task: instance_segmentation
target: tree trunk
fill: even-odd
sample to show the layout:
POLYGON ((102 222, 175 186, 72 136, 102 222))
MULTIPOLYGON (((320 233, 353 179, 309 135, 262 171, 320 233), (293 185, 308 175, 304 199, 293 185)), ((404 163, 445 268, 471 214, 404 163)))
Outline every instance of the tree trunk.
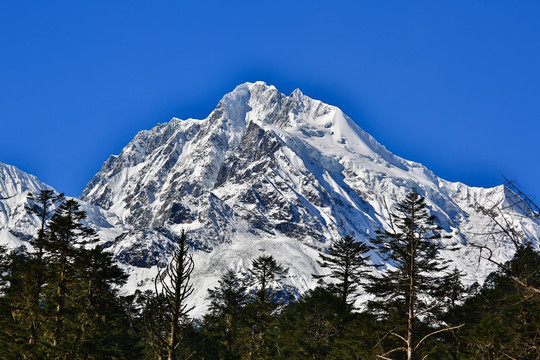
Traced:
POLYGON ((413 360, 413 345, 414 323, 414 278, 411 276, 409 284, 409 296, 408 313, 407 336, 407 343, 406 341, 407 349, 407 360, 413 360))
POLYGON ((63 305, 64 301, 64 290, 63 288, 65 284, 65 260, 61 266, 60 277, 59 282, 57 288, 57 293, 58 299, 55 316, 55 326, 53 340, 53 346, 57 346, 59 344, 61 336, 62 321, 62 317, 64 309, 63 305))
POLYGON ((416 219, 414 208, 414 204, 411 207, 411 224, 409 238, 410 249, 409 278, 409 285, 408 294, 409 298, 408 307, 407 336, 407 360, 412 360, 414 355, 414 343, 413 343, 415 319, 414 311, 415 307, 415 275, 416 241, 414 234, 415 230, 413 225, 416 219))

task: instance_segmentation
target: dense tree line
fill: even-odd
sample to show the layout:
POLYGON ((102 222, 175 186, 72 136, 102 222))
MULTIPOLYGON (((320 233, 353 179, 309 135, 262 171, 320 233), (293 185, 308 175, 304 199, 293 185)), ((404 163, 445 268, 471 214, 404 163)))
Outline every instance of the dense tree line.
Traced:
POLYGON ((295 299, 283 283, 289 271, 272 256, 261 256, 253 260, 246 274, 229 269, 224 272, 216 287, 208 290, 209 309, 200 320, 190 316, 189 297, 193 290, 191 275, 195 265, 189 251, 188 234, 182 232, 174 253, 168 263, 158 271, 154 289, 123 296, 119 291, 128 277, 114 262, 110 254, 94 244, 97 240, 93 231, 84 225, 85 215, 75 200, 68 200, 47 190, 29 198, 28 211, 38 217, 41 225, 34 239, 30 242, 31 250, 21 248, 9 252, 3 247, 0 252, 0 359, 389 359, 539 359, 540 353, 540 298, 536 289, 540 289, 540 254, 528 244, 518 245, 514 258, 489 276, 483 285, 464 286, 461 282, 462 273, 440 258, 442 230, 427 209, 424 199, 414 190, 392 209, 387 230, 378 232, 369 246, 348 236, 337 240, 318 260, 323 273, 314 275, 320 285, 295 299), (389 265, 374 271, 369 253, 375 253, 389 265), (357 299, 360 294, 370 299, 362 304, 357 299))

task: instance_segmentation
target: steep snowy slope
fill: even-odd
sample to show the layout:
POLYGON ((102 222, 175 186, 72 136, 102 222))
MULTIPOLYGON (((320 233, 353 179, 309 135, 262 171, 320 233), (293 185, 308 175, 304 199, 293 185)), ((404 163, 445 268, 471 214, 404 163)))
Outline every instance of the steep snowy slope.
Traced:
MULTIPOLYGON (((329 246, 333 240, 348 234, 354 235, 358 241, 369 241, 375 230, 388 226, 388 209, 414 188, 427 199, 428 207, 451 238, 444 242, 449 247, 459 246, 460 250, 443 254, 468 273, 466 281, 482 280, 493 268, 486 264, 478 267, 478 253, 468 245, 472 241, 488 245, 496 250, 496 257, 502 261, 511 257, 513 247, 509 241, 477 236, 490 230, 490 223, 479 211, 479 206, 503 205, 509 195, 503 186, 489 189, 469 187, 460 183, 452 183, 439 178, 421 164, 402 159, 392 154, 359 127, 338 108, 307 97, 297 90, 288 97, 262 82, 242 84, 223 98, 207 119, 175 119, 140 133, 116 156, 111 156, 87 186, 80 198, 117 214, 126 229, 121 236, 107 245, 132 272, 132 286, 148 283, 155 271, 155 267, 169 251, 181 229, 188 229, 195 250, 198 291, 195 296, 200 304, 209 285, 213 285, 225 268, 232 267, 244 272, 252 259, 262 254, 271 254, 291 269, 290 284, 303 291, 314 285, 310 274, 319 270, 316 264, 317 252, 329 246)), ((536 242, 540 233, 540 224, 521 218, 517 224, 536 242)))
MULTIPOLYGON (((40 225, 38 217, 28 215, 25 206, 29 205, 27 198, 29 193, 37 194, 42 190, 54 190, 52 187, 42 182, 32 175, 28 174, 13 166, 0 163, 0 245, 4 245, 11 249, 22 246, 24 246, 31 250, 28 240, 35 236, 40 225)), ((101 238, 106 239, 113 238, 120 235, 123 231, 122 224, 114 213, 104 211, 100 208, 79 200, 82 209, 87 213, 87 225, 95 229, 101 238)))
POLYGON ((51 189, 51 187, 41 182, 35 176, 30 175, 11 165, 0 163, 0 245, 6 245, 12 248, 27 245, 27 241, 34 235, 39 223, 38 218, 30 217, 26 214, 25 205, 27 204, 26 197, 28 192, 37 193, 42 190, 51 189))

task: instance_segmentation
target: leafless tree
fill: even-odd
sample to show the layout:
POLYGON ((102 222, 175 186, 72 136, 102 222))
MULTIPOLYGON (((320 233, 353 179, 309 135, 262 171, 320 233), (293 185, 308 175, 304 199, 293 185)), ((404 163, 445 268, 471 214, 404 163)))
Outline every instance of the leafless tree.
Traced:
MULTIPOLYGON (((505 184, 508 194, 504 202, 500 203, 493 203, 490 207, 478 206, 479 210, 490 220, 485 232, 477 235, 482 236, 486 236, 495 242, 500 240, 509 239, 512 243, 517 251, 527 246, 531 246, 531 238, 532 234, 527 234, 515 225, 516 221, 528 219, 540 224, 540 209, 532 199, 522 191, 515 181, 505 178, 505 184)), ((493 249, 486 245, 480 244, 476 242, 470 242, 471 246, 478 248, 480 250, 479 261, 484 260, 490 262, 520 285, 533 294, 540 294, 540 289, 529 284, 526 278, 522 278, 517 274, 512 273, 506 264, 496 260, 493 256, 493 249)))
POLYGON ((190 278, 194 268, 194 264, 189 249, 186 232, 182 231, 177 248, 174 252, 171 260, 165 268, 159 270, 154 282, 156 296, 152 305, 147 307, 144 315, 151 348, 159 359, 175 360, 178 347, 182 344, 183 336, 183 326, 186 326, 188 314, 194 308, 187 303, 188 298, 193 292, 193 286, 190 278))

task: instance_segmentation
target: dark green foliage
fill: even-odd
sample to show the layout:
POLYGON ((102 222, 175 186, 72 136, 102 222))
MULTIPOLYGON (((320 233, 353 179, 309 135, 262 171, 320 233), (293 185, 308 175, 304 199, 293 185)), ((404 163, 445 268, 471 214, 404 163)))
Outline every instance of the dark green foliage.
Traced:
POLYGON ((204 318, 205 335, 213 345, 213 358, 226 359, 240 359, 241 352, 244 352, 245 344, 240 339, 244 337, 247 331, 246 313, 245 309, 249 300, 247 289, 242 280, 232 269, 228 269, 219 281, 217 287, 208 290, 208 298, 210 301, 209 312, 204 318))
POLYGON ((353 313, 345 328, 344 334, 337 339, 332 347, 331 351, 325 359, 332 360, 344 360, 375 359, 380 349, 380 340, 381 336, 384 332, 383 324, 377 321, 376 317, 366 311, 359 313, 353 313))
POLYGON ((233 317, 237 315, 240 311, 247 303, 248 300, 247 289, 243 282, 232 269, 228 269, 226 272, 218 282, 219 286, 208 290, 209 295, 208 298, 212 301, 209 307, 210 315, 215 316, 229 315, 233 317))
POLYGON ((244 347, 244 343, 239 341, 246 331, 245 307, 248 303, 248 299, 247 288, 233 270, 229 268, 219 281, 219 286, 213 289, 209 289, 209 298, 211 301, 208 314, 205 318, 205 326, 207 330, 207 335, 215 346, 215 355, 221 359, 239 359, 244 347))
POLYGON ((28 306, 26 286, 28 285, 30 271, 29 258, 24 248, 20 248, 7 253, 5 248, 1 248, 2 254, 0 260, 1 282, 0 315, 0 352, 1 356, 10 359, 17 359, 32 355, 35 349, 34 344, 29 344, 28 330, 31 323, 28 317, 28 306))
POLYGON ((356 242, 351 236, 347 236, 338 240, 328 249, 328 255, 320 254, 321 261, 317 261, 322 268, 328 268, 331 273, 323 275, 313 275, 314 278, 321 279, 330 278, 336 281, 325 284, 327 288, 338 296, 344 304, 351 306, 355 299, 358 295, 356 291, 359 284, 361 284, 367 274, 368 262, 368 257, 364 256, 371 248, 364 243, 356 242))
POLYGON ((438 241, 442 236, 440 227, 435 224, 435 217, 429 214, 425 201, 416 191, 409 192, 405 199, 396 205, 395 212, 391 214, 391 231, 378 231, 376 238, 372 240, 383 259, 394 266, 377 275, 370 276, 370 284, 366 286, 367 292, 377 297, 368 304, 369 309, 388 325, 388 333, 391 339, 397 341, 383 351, 383 356, 398 351, 407 353, 407 359, 413 359, 424 339, 423 337, 431 331, 430 326, 425 321, 438 328, 437 319, 441 312, 444 304, 444 291, 441 293, 441 280, 435 276, 448 267, 440 257, 438 252, 443 248, 438 241))
POLYGON ((249 358, 258 359, 269 359, 277 357, 276 341, 279 330, 276 318, 276 310, 280 304, 277 298, 277 291, 288 272, 285 268, 276 261, 273 256, 260 256, 252 261, 252 267, 249 271, 249 276, 247 279, 247 284, 255 287, 255 294, 244 309, 246 322, 246 326, 242 334, 241 340, 245 345, 245 352, 249 358))
POLYGON ((318 286, 316 289, 308 291, 298 302, 290 305, 283 311, 279 319, 281 352, 285 358, 295 358, 324 359, 330 352, 334 344, 340 335, 340 329, 345 319, 343 318, 349 315, 345 310, 342 300, 326 289, 318 286))
POLYGON ((251 276, 248 279, 247 284, 256 286, 256 299, 262 304, 271 304, 276 293, 275 290, 271 288, 271 283, 275 281, 279 282, 287 275, 288 270, 279 265, 273 256, 260 256, 252 261, 252 268, 248 270, 251 276))
POLYGON ((459 307, 454 311, 453 316, 467 324, 460 330, 458 340, 460 359, 506 359, 510 358, 529 359, 540 359, 540 349, 538 345, 540 341, 540 296, 514 280, 513 276, 535 288, 540 288, 540 254, 529 246, 519 248, 512 260, 505 264, 506 271, 501 270, 490 275, 479 292, 467 300, 463 306, 459 307))
POLYGON ((79 325, 73 315, 80 304, 76 299, 76 295, 79 290, 80 283, 76 276, 77 269, 74 261, 79 258, 84 250, 82 246, 94 240, 94 234, 92 230, 83 225, 82 221, 86 218, 86 214, 80 210, 79 204, 75 200, 71 199, 62 203, 53 215, 49 225, 51 235, 46 239, 44 247, 48 263, 49 275, 44 291, 48 299, 45 310, 54 318, 53 324, 49 323, 49 342, 52 348, 51 352, 62 358, 73 357, 79 334, 79 325))
POLYGON ((52 212, 53 194, 44 192, 32 199, 28 210, 42 219, 42 227, 31 243, 35 251, 28 252, 24 247, 10 252, 0 246, 0 359, 301 359, 350 360, 382 358, 405 359, 408 339, 413 346, 412 359, 540 359, 540 299, 536 289, 540 288, 540 254, 530 246, 519 246, 513 260, 498 266, 498 271, 490 275, 482 287, 476 285, 466 289, 461 283, 461 273, 457 269, 437 277, 431 275, 443 273, 447 265, 438 258, 440 232, 419 194, 412 193, 397 207, 392 217, 392 231, 380 232, 374 241, 383 257, 396 267, 372 278, 366 289, 374 296, 365 312, 354 311, 351 305, 365 276, 366 247, 357 248, 351 237, 340 240, 321 259, 321 266, 329 270, 325 286, 308 291, 295 302, 288 303, 278 300, 278 291, 287 272, 272 256, 262 256, 254 260, 245 278, 230 270, 225 272, 216 287, 208 291, 209 310, 202 320, 190 319, 187 298, 191 292, 190 276, 193 265, 184 233, 173 259, 156 279, 164 284, 151 291, 123 297, 118 291, 128 278, 106 251, 92 244, 94 233, 83 225, 84 214, 73 199, 56 203, 56 212, 52 212))
POLYGON ((64 194, 55 194, 53 190, 43 190, 37 195, 30 193, 27 196, 28 205, 25 208, 29 214, 37 216, 40 222, 40 227, 38 231, 37 237, 33 238, 29 243, 35 248, 35 256, 40 259, 42 258, 46 241, 50 237, 50 232, 48 228, 47 223, 53 212, 53 206, 64 203, 65 199, 64 194))
POLYGON ((425 204, 425 199, 420 197, 418 193, 413 191, 409 193, 404 201, 396 205, 396 213, 391 214, 394 228, 390 231, 377 231, 377 237, 371 241, 378 246, 377 250, 385 260, 394 266, 379 274, 370 277, 370 284, 366 287, 367 291, 381 299, 370 303, 371 308, 385 317, 390 317, 393 312, 404 313, 408 311, 407 303, 413 303, 419 311, 430 306, 418 297, 422 295, 435 295, 439 291, 440 279, 429 275, 438 273, 447 268, 447 266, 437 253, 444 248, 436 241, 442 238, 440 233, 441 228, 435 224, 435 216, 430 216, 425 204))
POLYGON ((129 320, 124 308, 122 298, 118 293, 118 288, 125 283, 127 276, 113 261, 111 254, 104 252, 99 245, 92 249, 84 251, 76 260, 76 266, 77 272, 76 277, 79 281, 77 294, 75 297, 79 306, 76 317, 80 327, 77 345, 77 351, 89 359, 111 359, 137 353, 136 340, 133 332, 130 327, 129 320))
POLYGON ((29 253, 23 248, 8 254, 4 251, 0 258, 0 284, 1 288, 0 305, 0 359, 119 359, 137 355, 136 336, 130 329, 128 317, 116 288, 124 284, 126 276, 113 261, 111 255, 106 253, 98 246, 89 250, 83 247, 93 239, 93 232, 82 224, 85 216, 74 199, 61 203, 51 217, 51 207, 55 200, 60 201, 63 197, 55 197, 52 192, 44 191, 35 197, 29 196, 29 212, 39 216, 42 225, 37 236, 30 242, 34 249, 29 253))
POLYGON ((62 203, 65 200, 63 194, 56 195, 53 190, 42 190, 39 194, 35 196, 30 192, 27 196, 28 205, 25 208, 29 214, 36 216, 39 220, 40 226, 36 237, 32 238, 29 242, 35 251, 27 254, 26 271, 24 272, 25 282, 23 289, 22 298, 24 310, 24 316, 28 333, 28 343, 30 348, 35 348, 35 345, 41 341, 38 337, 40 332, 40 328, 44 325, 44 319, 43 306, 39 306, 43 299, 43 286, 46 280, 47 266, 47 262, 44 258, 46 245, 49 240, 51 234, 47 223, 50 219, 53 213, 53 207, 62 203))

